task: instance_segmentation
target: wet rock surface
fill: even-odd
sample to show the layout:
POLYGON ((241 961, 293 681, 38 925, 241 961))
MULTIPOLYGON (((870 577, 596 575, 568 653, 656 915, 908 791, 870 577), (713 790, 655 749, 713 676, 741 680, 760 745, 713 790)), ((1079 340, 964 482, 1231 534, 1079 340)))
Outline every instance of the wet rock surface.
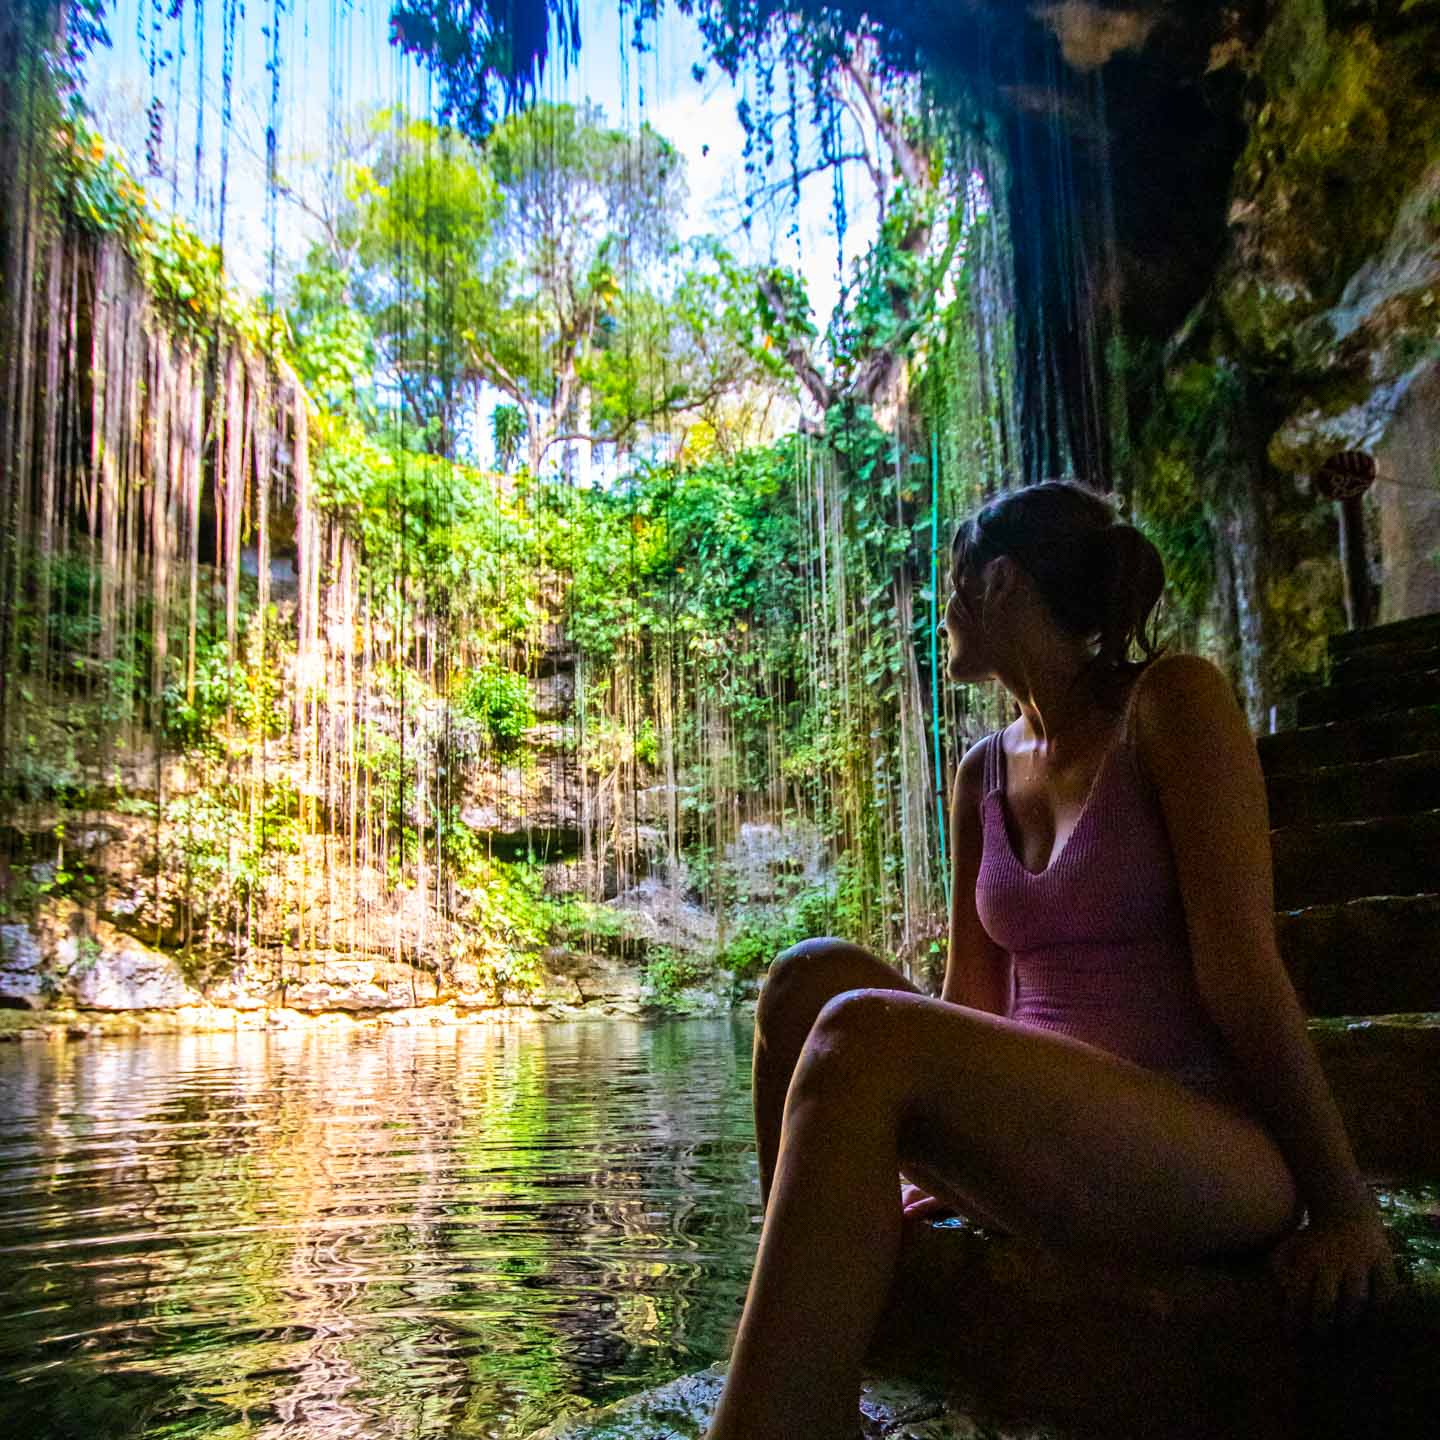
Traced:
POLYGON ((101 922, 91 935, 70 941, 76 957, 67 974, 65 987, 79 1007, 96 1010, 152 1010, 204 1004, 204 996, 186 981, 174 959, 145 947, 101 922))
MULTIPOLYGON (((639 874, 591 874, 561 839, 540 871, 542 892, 551 902, 606 891, 611 896, 591 912, 595 928, 548 943, 537 934, 532 955, 522 955, 483 928, 487 899, 479 891, 452 897, 445 912, 421 888, 395 889, 376 867, 338 865, 323 836, 309 836, 283 861, 273 888, 291 903, 283 924, 260 927, 255 942, 226 955, 186 949, 208 899, 150 860, 153 831, 127 816, 86 829, 92 895, 84 902, 57 895, 36 905, 28 921, 0 925, 0 1003, 33 1008, 67 1004, 100 1011, 217 1008, 249 1013, 268 1010, 379 1016, 428 1007, 474 1010, 525 1004, 563 1014, 643 1015, 659 1008, 688 1015, 728 1009, 738 997, 731 973, 714 963, 721 944, 746 923, 774 920, 797 890, 825 882, 820 838, 806 828, 744 823, 721 859, 732 901, 723 918, 705 904, 682 866, 655 865, 639 874), (665 974, 652 970, 656 957, 670 957, 665 974)), ((523 854, 545 854, 548 833, 528 824, 510 836, 523 854)), ((500 855, 508 842, 499 827, 486 835, 500 855)), ((46 864, 39 878, 52 884, 55 870, 46 864)))
POLYGON ((43 957, 37 937, 27 926, 20 924, 0 925, 0 994, 6 1001, 37 1006, 43 1003, 47 989, 43 967, 43 957))
MULTIPOLYGON (((531 1440, 701 1440, 723 1386, 725 1367, 717 1365, 591 1414, 555 1424, 533 1436, 531 1440)), ((866 1440, 1064 1440, 1061 1431, 1052 1428, 979 1421, 957 1409, 941 1386, 931 1382, 876 1378, 866 1383, 861 1399, 862 1433, 866 1440)))

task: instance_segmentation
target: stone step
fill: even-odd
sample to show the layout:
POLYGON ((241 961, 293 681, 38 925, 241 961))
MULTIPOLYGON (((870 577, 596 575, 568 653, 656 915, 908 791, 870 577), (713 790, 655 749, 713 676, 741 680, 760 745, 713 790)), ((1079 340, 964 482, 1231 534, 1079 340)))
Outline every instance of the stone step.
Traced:
POLYGON ((1416 895, 1434 892, 1440 872, 1440 809, 1416 814, 1330 823, 1287 826, 1270 832, 1274 862, 1276 909, 1285 911, 1373 896, 1416 895))
POLYGON ((1360 683, 1388 682, 1392 678, 1413 672, 1440 668, 1440 644, 1420 646, 1402 641, 1386 645, 1379 645, 1334 659, 1329 668, 1329 683, 1333 685, 1360 683))
POLYGON ((1307 1012, 1318 1017, 1440 1010, 1440 893, 1412 896, 1368 897, 1339 904, 1317 906, 1279 914, 1276 919, 1279 949, 1307 1012))
POLYGON ((1363 1170, 1377 1180, 1440 1181, 1440 1039, 1440 1012, 1321 1018, 1309 1020, 1308 1029, 1363 1170))
POLYGON ((1377 679, 1332 684, 1300 693, 1295 700, 1296 725, 1303 727, 1390 713, 1432 703, 1440 703, 1440 668, 1414 670, 1377 679))
POLYGON ((1328 766, 1311 772, 1295 772, 1266 778, 1271 825, 1275 827, 1403 815, 1440 808, 1440 750, 1353 764, 1328 766))
POLYGON ((1337 633, 1330 636, 1328 642, 1330 653, 1336 658, 1379 646, 1399 643, 1440 646, 1440 613, 1433 613, 1364 629, 1337 633))
POLYGON ((1326 767, 1440 750, 1440 702, 1378 717, 1369 717, 1287 730, 1259 737, 1257 744, 1266 776, 1307 772, 1326 767))
MULTIPOLYGON (((1261 1259, 1208 1264, 1132 1267, 1115 1257, 1080 1258, 1031 1241, 990 1234, 953 1222, 906 1226, 889 1305, 878 1329, 874 1361, 887 1375, 945 1375, 953 1393, 983 1401, 989 1413, 1053 1423, 1065 1434, 1109 1440, 1299 1440, 1432 1440, 1440 1397, 1440 1369, 1433 1362, 1440 1340, 1440 1283, 1431 1275, 1411 1279, 1388 1304, 1341 1333, 1287 1336, 1278 1290, 1261 1259)), ((944 1437, 995 1432, 959 1429, 922 1432, 944 1437)))
MULTIPOLYGON (((1289 1336, 1283 1326, 1280 1295, 1262 1256, 1193 1264, 1141 1264, 1113 1255, 1084 1255, 954 1222, 907 1221, 891 1290, 870 1357, 872 1375, 861 1401, 865 1440, 1082 1440, 1362 1440, 1431 1440, 1440 1408, 1440 1260, 1440 1132, 1440 1014, 1312 1021, 1309 1030, 1361 1160, 1375 1184, 1403 1284, 1393 1300, 1344 1331, 1289 1336), (1402 1187, 1384 1184, 1385 1175, 1408 1176, 1402 1187)), ((714 1368, 551 1426, 533 1440, 702 1440, 723 1382, 723 1370, 714 1368)))

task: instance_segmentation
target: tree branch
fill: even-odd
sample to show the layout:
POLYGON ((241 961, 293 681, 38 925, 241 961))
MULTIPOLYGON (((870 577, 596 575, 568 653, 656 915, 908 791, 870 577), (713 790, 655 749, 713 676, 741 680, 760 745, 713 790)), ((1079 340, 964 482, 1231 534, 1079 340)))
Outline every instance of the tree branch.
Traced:
POLYGON ((840 70, 854 85, 870 113, 879 134, 890 148, 906 183, 917 188, 929 189, 928 164, 922 151, 911 143, 892 111, 881 104, 877 82, 868 62, 857 49, 840 64, 840 70))
POLYGON ((469 346, 472 367, 517 403, 525 414, 528 426, 533 424, 534 404, 524 391, 519 381, 498 360, 487 346, 480 342, 472 340, 469 346))
MULTIPOLYGON (((837 400, 837 391, 825 379, 814 362, 807 348, 797 337, 788 341, 784 354, 786 360, 808 392, 822 410, 828 410, 837 400)), ((758 283, 761 294, 777 317, 783 319, 788 312, 783 298, 768 276, 762 276, 758 283)))

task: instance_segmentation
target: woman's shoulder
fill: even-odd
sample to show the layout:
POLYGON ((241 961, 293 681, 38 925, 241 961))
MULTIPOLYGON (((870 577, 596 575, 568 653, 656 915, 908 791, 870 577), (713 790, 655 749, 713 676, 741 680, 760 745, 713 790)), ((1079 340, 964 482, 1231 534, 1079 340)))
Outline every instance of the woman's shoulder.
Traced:
POLYGON ((1154 776, 1157 770, 1212 758, 1233 743, 1254 744, 1229 678, 1211 661, 1195 654, 1177 653, 1161 656, 1150 663, 1137 679, 1131 699, 1131 731, 1144 769, 1154 776))
POLYGON ((952 796, 955 801, 966 801, 977 804, 987 789, 987 778, 992 771, 991 746, 1003 744, 1004 727, 983 736, 968 747, 955 773, 952 796))
POLYGON ((1167 713, 1190 707, 1233 709, 1237 707, 1233 689, 1228 678, 1213 662, 1201 656, 1187 653, 1166 653, 1150 662, 1135 681, 1131 702, 1138 714, 1147 711, 1163 719, 1167 713))

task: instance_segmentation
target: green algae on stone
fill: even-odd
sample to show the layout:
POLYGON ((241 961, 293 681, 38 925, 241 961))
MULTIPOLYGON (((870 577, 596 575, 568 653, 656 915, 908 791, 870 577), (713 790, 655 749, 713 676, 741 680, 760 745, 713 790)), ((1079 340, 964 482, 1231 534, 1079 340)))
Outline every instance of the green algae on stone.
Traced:
POLYGON ((1411 1282, 1433 1288, 1440 1288, 1440 1185, 1377 1186, 1376 1200, 1394 1247, 1397 1267, 1411 1282))

